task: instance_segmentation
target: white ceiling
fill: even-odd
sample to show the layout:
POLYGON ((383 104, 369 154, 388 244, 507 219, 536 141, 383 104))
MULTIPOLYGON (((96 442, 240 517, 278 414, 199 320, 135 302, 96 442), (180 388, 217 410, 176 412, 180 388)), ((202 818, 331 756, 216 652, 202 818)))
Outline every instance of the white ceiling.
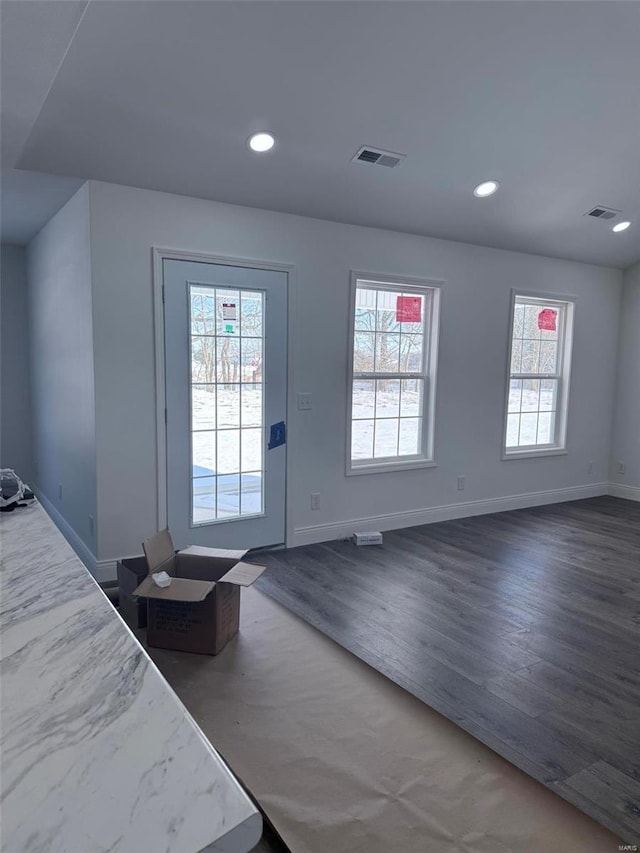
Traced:
POLYGON ((97 179, 288 212, 626 268, 640 257, 640 2, 485 2, 348 2, 205 2, 91 1, 82 15, 84 3, 4 1, 2 30, 23 68, 8 79, 9 103, 23 103, 35 77, 47 84, 37 109, 6 111, 3 74, 3 124, 22 141, 13 148, 11 167, 77 179, 97 179), (408 155, 396 170, 349 162, 363 143, 408 155), (621 210, 636 226, 621 234, 582 214, 599 203, 621 210), (275 151, 256 157, 244 145, 251 131, 270 129, 279 140, 275 151), (490 177, 502 182, 498 195, 483 201, 472 197, 473 185, 490 177), (8 16, 6 6, 33 7, 8 16), (59 67, 40 59, 58 54, 59 67), (66 36, 68 50, 59 51, 66 36))
POLYGON ((77 179, 18 171, 14 167, 47 95, 48 90, 86 7, 86 1, 67 0, 66 2, 2 2, 0 6, 0 64, 1 148, 1 200, 0 221, 2 242, 21 244, 31 238, 83 183, 77 179))

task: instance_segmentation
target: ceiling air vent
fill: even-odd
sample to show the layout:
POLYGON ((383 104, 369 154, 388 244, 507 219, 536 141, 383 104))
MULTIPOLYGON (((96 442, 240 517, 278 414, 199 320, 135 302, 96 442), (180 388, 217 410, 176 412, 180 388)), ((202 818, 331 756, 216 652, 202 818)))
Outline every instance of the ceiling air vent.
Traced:
POLYGON ((595 207, 589 211, 585 215, 595 218, 605 220, 609 220, 614 218, 619 215, 620 211, 613 209, 607 208, 601 205, 596 207, 595 207))
POLYGON ((373 148, 368 146, 363 146, 352 159, 352 162, 362 162, 384 167, 392 168, 397 166, 405 159, 405 155, 373 148))

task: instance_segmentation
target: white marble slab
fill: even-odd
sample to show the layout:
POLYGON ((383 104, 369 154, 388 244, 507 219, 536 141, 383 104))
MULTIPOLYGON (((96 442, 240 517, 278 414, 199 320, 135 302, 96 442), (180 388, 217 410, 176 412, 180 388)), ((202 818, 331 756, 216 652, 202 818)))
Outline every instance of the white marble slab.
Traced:
POLYGON ((1 809, 3 853, 196 853, 205 850, 223 853, 247 853, 261 837, 262 818, 198 727, 39 504, 0 515, 1 587, 0 611, 1 631, 1 809))

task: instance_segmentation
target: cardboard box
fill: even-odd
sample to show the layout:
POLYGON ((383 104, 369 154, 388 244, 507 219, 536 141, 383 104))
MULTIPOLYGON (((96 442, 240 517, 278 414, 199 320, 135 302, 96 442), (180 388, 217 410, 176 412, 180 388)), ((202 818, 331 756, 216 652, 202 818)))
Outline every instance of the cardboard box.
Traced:
POLYGON ((148 573, 147 561, 145 556, 126 558, 117 562, 117 576, 119 591, 119 610, 122 616, 131 627, 144 628, 147 624, 147 602, 145 598, 134 596, 134 592, 148 573))
POLYGON ((267 568, 242 561, 247 550, 228 550, 192 546, 176 553, 168 530, 164 530, 143 543, 149 574, 134 591, 132 595, 146 597, 148 606, 147 627, 147 642, 149 646, 216 655, 239 631, 240 587, 252 585, 267 568), (163 571, 172 577, 171 585, 164 588, 157 586, 152 575, 163 571))

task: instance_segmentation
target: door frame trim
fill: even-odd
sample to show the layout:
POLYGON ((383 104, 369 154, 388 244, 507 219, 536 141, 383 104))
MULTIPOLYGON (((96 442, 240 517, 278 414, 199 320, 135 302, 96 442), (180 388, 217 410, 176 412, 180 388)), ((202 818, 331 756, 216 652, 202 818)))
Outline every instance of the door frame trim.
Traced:
MULTIPOLYGON (((286 383, 286 412, 287 424, 292 423, 294 392, 294 371, 290 355, 293 349, 296 283, 296 267, 291 264, 192 251, 152 246, 152 271, 155 363, 157 512, 158 530, 167 528, 168 517, 166 405, 163 283, 163 260, 180 260, 277 271, 287 275, 287 311, 286 326, 287 330, 286 353, 287 370, 286 383)), ((293 540, 292 514, 289 510, 289 499, 292 492, 290 481, 291 468, 289 464, 291 430, 287 427, 287 450, 285 464, 285 544, 288 548, 293 540)))

